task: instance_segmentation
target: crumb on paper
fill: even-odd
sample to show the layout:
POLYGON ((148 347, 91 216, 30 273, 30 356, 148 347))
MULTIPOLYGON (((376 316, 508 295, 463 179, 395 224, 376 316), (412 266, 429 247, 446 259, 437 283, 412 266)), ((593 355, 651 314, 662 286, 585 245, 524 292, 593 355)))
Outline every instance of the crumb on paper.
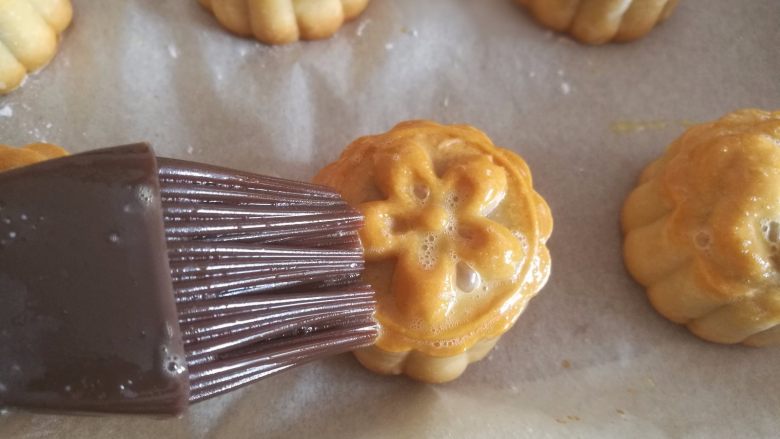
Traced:
POLYGON ((393 43, 387 43, 385 46, 386 50, 390 51, 393 50, 394 46, 393 43))
POLYGON ((49 129, 51 129, 53 126, 54 125, 50 122, 46 124, 46 128, 49 129))
POLYGON ((568 415, 565 417, 559 418, 555 418, 555 421, 559 423, 560 424, 567 424, 568 422, 581 421, 581 418, 578 416, 572 415, 568 415))
POLYGON ((658 120, 656 121, 619 121, 612 123, 611 128, 612 131, 617 134, 629 134, 641 132, 648 130, 658 130, 666 128, 669 124, 668 121, 658 120))
POLYGON ((33 138, 40 142, 47 143, 47 138, 41 132, 38 128, 34 128, 30 130, 28 130, 28 135, 33 138))
POLYGON ((361 21, 358 26, 356 30, 356 36, 361 37, 362 37, 366 27, 371 23, 371 19, 366 19, 362 21, 361 21))
POLYGON ((443 101, 443 105, 444 107, 448 107, 449 105, 449 97, 447 97, 449 96, 445 97, 443 101))
POLYGON ((5 117, 9 118, 13 116, 13 109, 10 105, 6 105, 1 108, 0 109, 0 117, 5 117))
POLYGON ((414 37, 417 37, 418 35, 418 31, 415 29, 411 29, 405 26, 404 25, 401 29, 401 32, 405 34, 408 34, 414 37))
POLYGON ((192 155, 194 152, 194 147, 192 145, 188 145, 186 149, 187 154, 188 154, 192 155))
POLYGON ((623 416, 625 415, 625 411, 621 409, 616 409, 616 411, 619 415, 623 416))
POLYGON ((561 90, 561 92, 565 95, 569 95, 571 92, 571 85, 567 82, 562 82, 560 86, 561 90))
POLYGON ((567 369, 571 368, 571 362, 568 360, 564 359, 561 363, 561 367, 565 369, 567 369))
POLYGON ((178 50, 178 48, 173 44, 169 44, 167 48, 170 56, 175 59, 177 59, 179 55, 178 50))

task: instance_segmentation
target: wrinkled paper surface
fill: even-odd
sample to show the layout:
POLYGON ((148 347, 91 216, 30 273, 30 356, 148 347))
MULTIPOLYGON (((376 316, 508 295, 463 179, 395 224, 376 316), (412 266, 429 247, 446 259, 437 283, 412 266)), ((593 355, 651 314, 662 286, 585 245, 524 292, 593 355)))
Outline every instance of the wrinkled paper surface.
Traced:
POLYGON ((780 432, 780 350, 727 347, 703 342, 657 315, 622 266, 619 209, 642 168, 691 123, 710 120, 739 107, 780 108, 780 3, 776 0, 684 0, 674 17, 643 40, 632 44, 585 47, 536 25, 523 10, 504 0, 373 0, 366 13, 330 40, 272 48, 226 34, 194 0, 75 0, 76 16, 53 63, 16 92, 0 100, 0 143, 19 145, 44 140, 78 151, 138 141, 151 141, 159 154, 294 178, 309 179, 356 136, 385 131, 404 119, 427 118, 449 123, 470 123, 486 131, 496 143, 519 152, 532 168, 536 187, 553 208, 556 229, 550 242, 554 271, 549 283, 491 355, 452 384, 436 386, 372 375, 348 355, 303 367, 229 395, 197 405, 179 420, 132 417, 55 416, 11 410, 0 416, 1 438, 197 438, 376 437, 380 438, 569 437, 725 438, 776 437, 780 432))

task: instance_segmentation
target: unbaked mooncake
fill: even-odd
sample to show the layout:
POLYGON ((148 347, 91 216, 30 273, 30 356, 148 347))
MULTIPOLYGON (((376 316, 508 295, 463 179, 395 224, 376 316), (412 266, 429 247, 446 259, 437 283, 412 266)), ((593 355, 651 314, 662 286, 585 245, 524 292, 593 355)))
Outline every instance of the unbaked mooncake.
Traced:
POLYGON ((284 44, 302 40, 308 40, 328 38, 337 32, 344 22, 355 18, 363 12, 370 0, 198 0, 201 4, 210 10, 225 28, 241 36, 252 37, 267 44, 284 44))
POLYGON ((645 169, 636 188, 625 202, 622 219, 625 235, 624 254, 627 268, 637 281, 646 287, 650 301, 657 311, 674 322, 685 325, 697 336, 713 342, 757 346, 780 345, 780 111, 741 110, 728 115, 717 121, 693 127, 669 146, 665 154, 645 169))
POLYGON ((0 0, 0 94, 5 94, 20 86, 28 74, 39 70, 48 64, 56 53, 60 35, 70 24, 73 12, 70 0, 0 0))
POLYGON ((656 25, 665 20, 672 14, 679 0, 515 0, 518 4, 526 6, 539 22, 555 31, 567 32, 582 42, 590 44, 600 44, 610 42, 626 42, 640 38, 652 30, 656 25))
POLYGON ((403 374, 426 382, 445 382, 459 377, 470 363, 482 359, 514 323, 531 299, 545 284, 550 272, 550 257, 545 244, 552 231, 552 218, 547 203, 533 190, 530 170, 524 161, 511 151, 496 147, 485 134, 470 126, 445 126, 425 121, 413 121, 400 124, 387 133, 360 138, 347 147, 339 159, 322 170, 314 181, 335 187, 347 201, 364 213, 366 223, 361 233, 367 264, 365 280, 377 290, 378 304, 377 317, 382 329, 377 345, 356 351, 357 359, 369 369, 384 374, 403 374))

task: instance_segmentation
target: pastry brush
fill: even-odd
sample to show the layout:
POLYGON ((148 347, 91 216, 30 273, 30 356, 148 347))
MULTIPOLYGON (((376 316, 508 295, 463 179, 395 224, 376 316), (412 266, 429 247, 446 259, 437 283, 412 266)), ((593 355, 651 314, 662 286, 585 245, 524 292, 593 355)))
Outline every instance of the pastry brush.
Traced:
POLYGON ((0 173, 0 404, 59 411, 179 414, 191 403, 215 396, 313 360, 372 344, 377 336, 374 291, 359 280, 365 262, 357 232, 364 219, 330 188, 156 156, 147 144, 135 144, 74 155, 0 173))

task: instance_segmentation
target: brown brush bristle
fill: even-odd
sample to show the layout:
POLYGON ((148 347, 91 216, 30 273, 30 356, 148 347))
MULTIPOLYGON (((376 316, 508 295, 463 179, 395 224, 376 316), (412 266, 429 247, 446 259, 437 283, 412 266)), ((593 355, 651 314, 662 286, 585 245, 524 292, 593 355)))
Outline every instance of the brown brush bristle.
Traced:
POLYGON ((160 158, 158 162, 169 258, 190 376, 191 403, 209 398, 312 360, 370 345, 379 334, 373 315, 376 305, 373 289, 358 281, 365 262, 357 232, 364 218, 330 189, 316 185, 251 174, 183 161, 160 158))

